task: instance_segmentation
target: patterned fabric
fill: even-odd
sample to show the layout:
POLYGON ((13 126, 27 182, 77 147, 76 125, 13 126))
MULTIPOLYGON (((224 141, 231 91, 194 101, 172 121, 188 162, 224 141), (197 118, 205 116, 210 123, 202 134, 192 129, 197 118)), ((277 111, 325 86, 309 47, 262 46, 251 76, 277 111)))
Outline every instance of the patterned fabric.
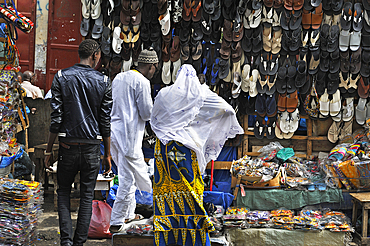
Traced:
POLYGON ((165 146, 157 139, 155 147, 155 168, 153 190, 154 224, 154 244, 158 246, 166 245, 170 244, 200 246, 210 246, 209 231, 215 230, 203 206, 203 198, 204 184, 200 172, 195 152, 175 141, 171 141, 165 146))

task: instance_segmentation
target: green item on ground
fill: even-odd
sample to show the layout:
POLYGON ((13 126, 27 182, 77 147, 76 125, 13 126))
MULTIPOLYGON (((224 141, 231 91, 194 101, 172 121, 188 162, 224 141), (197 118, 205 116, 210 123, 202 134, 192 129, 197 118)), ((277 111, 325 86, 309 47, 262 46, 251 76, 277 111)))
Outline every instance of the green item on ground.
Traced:
POLYGON ((113 181, 115 185, 119 185, 118 175, 115 175, 114 179, 113 180, 113 181))
POLYGON ((285 161, 291 157, 295 156, 294 155, 294 150, 291 148, 284 148, 280 150, 277 153, 276 157, 284 161, 285 161))

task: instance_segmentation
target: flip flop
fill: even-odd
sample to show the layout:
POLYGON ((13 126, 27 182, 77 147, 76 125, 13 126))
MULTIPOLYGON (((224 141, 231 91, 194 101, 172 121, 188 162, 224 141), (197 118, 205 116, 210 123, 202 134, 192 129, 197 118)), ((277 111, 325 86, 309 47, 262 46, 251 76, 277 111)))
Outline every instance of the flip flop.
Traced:
POLYGON ((163 62, 162 70, 162 74, 161 75, 163 83, 167 85, 171 83, 171 62, 170 60, 166 62, 163 62))
POLYGON ((338 122, 334 121, 333 122, 328 131, 328 136, 327 136, 329 141, 332 143, 336 143, 338 141, 339 137, 339 127, 341 123, 342 122, 338 122))
POLYGON ((172 81, 175 82, 177 77, 177 73, 181 66, 181 61, 179 58, 177 61, 173 62, 173 68, 172 77, 172 81))
POLYGON ((250 66, 249 64, 245 64, 243 67, 242 74, 242 83, 241 88, 244 92, 248 92, 249 91, 249 87, 250 81, 249 82, 250 76, 250 66))
POLYGON ((348 98, 346 98, 345 101, 346 104, 342 106, 343 110, 342 120, 346 122, 349 121, 353 118, 354 114, 354 98, 352 97, 348 98))
POLYGON ((92 31, 92 38, 94 39, 98 39, 102 36, 103 28, 103 15, 101 14, 99 18, 95 20, 95 21, 92 31))
POLYGON ((330 107, 330 116, 334 116, 338 115, 341 111, 341 105, 340 90, 338 90, 333 94, 333 98, 330 102, 329 109, 330 107))
POLYGON ((249 79, 250 83, 249 92, 250 97, 256 97, 258 93, 257 91, 257 87, 256 86, 259 75, 259 71, 257 69, 253 69, 255 70, 252 70, 252 74, 250 78, 249 79))
POLYGON ((81 22, 80 29, 80 34, 84 37, 86 37, 88 33, 89 29, 90 21, 89 17, 88 19, 84 18, 83 17, 81 22))
POLYGON ((89 0, 81 0, 82 6, 82 15, 84 19, 89 19, 90 17, 91 1, 89 0))
POLYGON ((113 51, 117 54, 120 54, 122 47, 123 39, 121 39, 121 27, 118 26, 114 28, 112 44, 113 51))
POLYGON ((256 122, 254 126, 254 134, 257 139, 263 139, 266 130, 265 126, 265 122, 264 117, 261 116, 257 114, 256 122))
POLYGON ((110 55, 111 51, 111 29, 108 27, 103 27, 102 38, 101 45, 102 43, 101 49, 103 53, 104 54, 108 56, 110 55))
POLYGON ((329 103, 330 105, 329 97, 327 93, 327 89, 326 88, 324 93, 320 98, 320 113, 324 116, 328 116, 329 114, 329 103))
POLYGON ((91 18, 94 19, 98 19, 100 17, 101 13, 101 0, 93 0, 89 1, 91 2, 91 18))
POLYGON ((272 117, 269 117, 266 125, 266 138, 271 140, 271 139, 275 138, 276 134, 275 135, 276 120, 276 116, 272 117))
POLYGON ((356 107, 356 121, 359 125, 363 125, 365 122, 366 118, 366 114, 367 110, 366 105, 367 99, 361 98, 360 98, 356 107))

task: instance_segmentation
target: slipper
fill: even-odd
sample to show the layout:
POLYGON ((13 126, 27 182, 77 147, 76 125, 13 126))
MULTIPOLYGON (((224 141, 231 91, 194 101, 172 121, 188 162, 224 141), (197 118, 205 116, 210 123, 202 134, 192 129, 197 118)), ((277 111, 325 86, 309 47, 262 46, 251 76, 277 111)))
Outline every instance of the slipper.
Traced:
POLYGON ((170 60, 166 62, 163 62, 162 70, 162 74, 161 75, 163 83, 167 85, 171 83, 171 62, 170 60))
POLYGON ((95 21, 92 31, 92 38, 95 39, 99 39, 101 37, 103 30, 103 15, 101 14, 99 18, 95 20, 95 21))
MULTIPOLYGON (((230 71, 229 59, 220 59, 219 64, 219 70, 218 75, 219 79, 223 80, 224 79, 229 75, 230 71)), ((220 52, 221 54, 221 49, 220 52)))
POLYGON ((345 99, 345 103, 342 107, 343 111, 342 117, 343 121, 349 121, 353 118, 354 114, 354 98, 352 97, 345 99))
MULTIPOLYGON (((250 77, 250 66, 249 64, 245 64, 242 71, 242 83, 241 88, 244 92, 248 92, 249 91, 250 79, 249 81, 250 77)), ((211 83, 212 85, 212 80, 211 83)), ((213 79, 213 76, 212 77, 213 79)))
POLYGON ((338 90, 333 94, 333 98, 330 102, 329 108, 330 110, 330 116, 335 116, 339 114, 341 110, 341 104, 340 91, 338 90))
POLYGON ((91 1, 89 0, 81 0, 82 6, 82 15, 84 19, 89 19, 90 17, 91 1))
POLYGON ((102 49, 103 54, 109 56, 111 52, 111 29, 108 27, 103 27, 101 46, 101 51, 102 49))
POLYGON ((256 123, 255 121, 254 130, 254 134, 257 139, 263 139, 266 130, 265 126, 265 122, 264 117, 261 116, 257 114, 256 123))
POLYGON ((131 58, 127 61, 124 60, 123 63, 123 67, 122 65, 123 72, 128 71, 131 69, 132 63, 132 56, 129 57, 131 58))
POLYGON ((278 99, 278 101, 277 106, 279 111, 282 112, 286 111, 287 107, 287 98, 286 94, 279 94, 278 99))
POLYGON ((100 17, 101 13, 101 0, 90 0, 91 4, 90 11, 92 20, 93 19, 98 19, 100 17))
POLYGON ((279 139, 284 139, 284 134, 281 130, 280 127, 279 123, 280 125, 280 116, 278 116, 276 121, 275 132, 275 136, 279 139))
POLYGON ((352 26, 354 31, 357 32, 361 32, 363 25, 363 13, 362 4, 360 3, 355 3, 353 7, 353 21, 352 26))
POLYGON ((355 32, 351 32, 350 39, 350 47, 351 51, 356 51, 360 48, 361 42, 361 31, 353 31, 355 32))
POLYGON ((352 134, 353 124, 353 117, 351 120, 347 122, 342 122, 344 123, 342 127, 341 126, 340 131, 339 140, 341 140, 341 141, 347 137, 349 137, 351 138, 351 142, 353 142, 352 134))
POLYGON ((276 80, 277 76, 275 75, 271 75, 273 76, 269 76, 269 80, 267 82, 267 89, 266 94, 269 95, 273 95, 276 91, 276 80))
POLYGON ((356 121, 359 125, 363 125, 365 123, 367 110, 366 105, 367 99, 361 98, 360 98, 356 107, 356 121))
POLYGON ((272 117, 276 115, 277 111, 277 106, 275 96, 275 94, 271 94, 273 95, 266 96, 265 100, 266 108, 266 113, 268 117, 272 117))
POLYGON ((287 73, 287 68, 285 66, 281 66, 278 71, 276 85, 276 89, 278 93, 282 94, 286 93, 287 89, 286 77, 287 73))
POLYGON ((289 123, 290 117, 289 119, 289 114, 286 110, 284 113, 283 111, 281 115, 280 116, 280 129, 282 133, 289 133, 289 127, 290 129, 289 123))
POLYGON ((124 225, 111 225, 109 229, 110 233, 112 233, 112 234, 121 232, 124 228, 124 225))
POLYGON ((121 27, 118 26, 114 28, 113 34, 112 47, 114 52, 118 54, 120 54, 122 47, 123 39, 121 39, 121 27))
POLYGON ((232 89, 232 97, 234 98, 238 98, 240 94, 241 90, 241 77, 239 73, 237 72, 235 72, 234 75, 234 77, 232 89))
POLYGON ((177 73, 181 66, 181 61, 179 58, 177 61, 173 62, 173 68, 172 77, 172 81, 175 82, 177 77, 177 73))
POLYGON ((339 47, 340 51, 344 52, 348 50, 348 48, 350 45, 350 38, 351 38, 349 30, 346 30, 342 29, 340 33, 339 40, 339 47))
POLYGON ((258 81, 256 85, 258 93, 263 94, 265 94, 267 90, 267 83, 269 80, 269 76, 265 75, 261 75, 263 76, 259 76, 258 81))
POLYGON ((260 115, 264 115, 266 114, 267 104, 266 106, 267 101, 266 103, 266 98, 265 94, 258 94, 256 98, 255 109, 256 112, 260 115))
POLYGON ((339 137, 339 127, 341 123, 342 122, 338 122, 334 121, 333 122, 328 131, 328 136, 327 136, 329 141, 332 143, 336 143, 338 141, 339 137))
POLYGON ((258 93, 257 91, 257 87, 256 86, 258 78, 260 75, 259 76, 259 71, 257 69, 253 69, 251 75, 251 77, 249 79, 250 82, 249 87, 249 93, 250 97, 256 97, 258 93))
POLYGON ((82 18, 81 24, 80 27, 80 34, 84 37, 86 37, 88 33, 89 29, 89 27, 90 19, 82 18))
POLYGON ((327 89, 326 88, 324 93, 320 98, 320 113, 324 116, 328 116, 329 114, 329 106, 330 102, 329 101, 329 97, 327 93, 327 89))
POLYGON ((353 13, 353 9, 352 2, 345 2, 343 6, 342 15, 340 21, 342 30, 350 30, 352 21, 353 13))
POLYGON ((275 138, 276 134, 275 135, 276 121, 276 116, 272 117, 269 117, 266 125, 266 138, 271 140, 271 139, 275 138))
POLYGON ((290 114, 290 119, 289 126, 290 124, 289 132, 296 132, 299 126, 300 116, 299 117, 299 112, 298 107, 294 112, 290 114))
POLYGON ((127 219, 125 220, 125 224, 127 224, 135 221, 139 221, 144 219, 144 216, 140 214, 135 214, 135 218, 133 219, 127 219))
POLYGON ((320 184, 315 186, 317 187, 319 191, 325 191, 327 187, 326 184, 320 184))
POLYGON ((168 10, 162 15, 160 15, 158 19, 161 26, 161 31, 163 36, 166 36, 170 31, 170 14, 168 10))
POLYGON ((313 185, 307 185, 307 190, 310 191, 315 191, 315 186, 313 185))

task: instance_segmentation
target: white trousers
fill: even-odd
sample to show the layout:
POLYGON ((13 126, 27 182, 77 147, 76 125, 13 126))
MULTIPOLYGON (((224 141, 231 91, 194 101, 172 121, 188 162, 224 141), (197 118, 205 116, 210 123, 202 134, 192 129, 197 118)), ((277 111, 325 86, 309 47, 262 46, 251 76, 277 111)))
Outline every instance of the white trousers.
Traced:
MULTIPOLYGON (((127 219, 135 219, 135 210, 136 206, 135 193, 137 188, 140 190, 151 192, 152 188, 151 183, 149 176, 147 172, 147 165, 144 160, 144 157, 136 158, 124 157, 121 155, 113 155, 113 150, 112 155, 113 161, 117 164, 118 172, 119 185, 116 196, 111 215, 110 225, 123 225, 126 218, 127 219), (115 156, 116 157, 121 157, 116 160, 115 156)), ((112 145, 112 150, 115 148, 112 145)))

